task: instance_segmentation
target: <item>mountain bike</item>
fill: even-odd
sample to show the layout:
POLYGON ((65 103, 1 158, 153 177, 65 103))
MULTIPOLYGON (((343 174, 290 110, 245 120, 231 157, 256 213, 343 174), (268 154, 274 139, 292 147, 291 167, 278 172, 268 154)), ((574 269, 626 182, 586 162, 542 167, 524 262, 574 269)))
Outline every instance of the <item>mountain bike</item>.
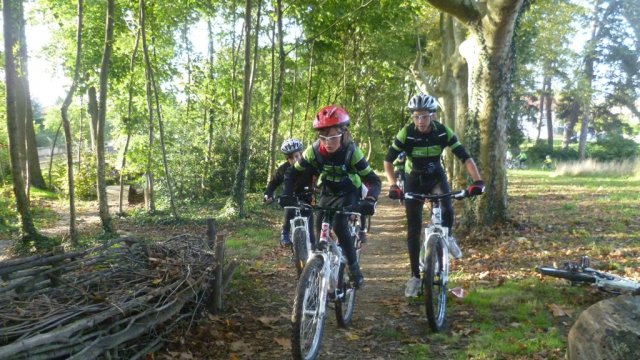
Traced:
POLYGON ((536 267, 536 271, 541 274, 554 277, 566 279, 570 281, 572 285, 583 283, 592 284, 602 291, 618 294, 628 292, 632 292, 636 294, 640 294, 640 282, 635 281, 621 277, 617 275, 596 270, 590 267, 590 260, 588 256, 581 256, 580 262, 574 262, 570 261, 564 262, 563 266, 559 268, 554 266, 540 266, 536 267))
POLYGON ((332 221, 335 215, 349 215, 350 242, 353 240, 359 262, 361 244, 358 236, 360 213, 344 208, 331 208, 307 205, 322 216, 322 223, 320 236, 316 247, 309 258, 299 278, 293 309, 292 320, 292 354, 294 359, 316 359, 320 351, 328 300, 333 302, 337 321, 340 327, 346 327, 351 321, 355 307, 356 290, 351 281, 346 258, 343 254, 336 237, 332 232, 332 221))
MULTIPOLYGON (((396 183, 399 188, 403 194, 405 191, 405 175, 402 174, 398 174, 396 177, 396 183)), ((404 198, 400 198, 399 201, 402 205, 404 202, 404 198)))
POLYGON ((449 228, 442 226, 442 214, 439 200, 450 197, 458 200, 465 199, 468 195, 465 189, 448 193, 433 195, 414 193, 405 193, 404 198, 422 201, 429 201, 431 205, 431 220, 425 229, 425 234, 420 253, 420 264, 422 276, 422 288, 427 318, 430 328, 436 333, 444 327, 446 311, 446 298, 449 269, 449 252, 448 248, 449 228))
POLYGON ((309 229, 309 217, 302 215, 301 211, 303 210, 304 204, 300 206, 285 206, 284 210, 295 210, 295 215, 290 221, 290 225, 291 232, 293 259, 298 277, 299 277, 308 259, 312 254, 309 229))

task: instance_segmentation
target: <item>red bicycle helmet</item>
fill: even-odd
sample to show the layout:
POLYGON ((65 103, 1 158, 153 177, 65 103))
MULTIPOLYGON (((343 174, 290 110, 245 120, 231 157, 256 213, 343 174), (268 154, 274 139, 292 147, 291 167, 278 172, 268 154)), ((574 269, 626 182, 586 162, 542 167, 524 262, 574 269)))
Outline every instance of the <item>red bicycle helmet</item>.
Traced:
POLYGON ((347 126, 350 122, 350 118, 348 114, 345 110, 340 107, 334 105, 330 105, 322 108, 317 114, 313 122, 313 129, 321 129, 331 127, 338 125, 347 126))

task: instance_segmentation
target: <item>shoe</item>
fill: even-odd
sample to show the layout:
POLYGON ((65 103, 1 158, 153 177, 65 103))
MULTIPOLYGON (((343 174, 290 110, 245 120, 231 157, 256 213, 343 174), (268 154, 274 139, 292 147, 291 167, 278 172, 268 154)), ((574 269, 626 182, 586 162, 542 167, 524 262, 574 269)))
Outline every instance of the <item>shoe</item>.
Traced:
POLYGON ((353 283, 355 288, 358 289, 363 286, 364 282, 364 278, 362 274, 358 263, 354 263, 354 264, 349 265, 349 271, 351 275, 351 279, 353 283))
POLYGON ((412 276, 408 281, 406 285, 405 292, 405 297, 417 297, 419 289, 420 289, 421 283, 420 279, 412 276))
POLYGON ((291 245, 291 241, 289 235, 289 233, 281 230, 280 241, 281 246, 289 246, 291 245))
POLYGON ((449 236, 447 242, 448 242, 448 246, 449 252, 453 258, 458 259, 462 258, 462 253, 458 245, 456 240, 453 236, 449 236))

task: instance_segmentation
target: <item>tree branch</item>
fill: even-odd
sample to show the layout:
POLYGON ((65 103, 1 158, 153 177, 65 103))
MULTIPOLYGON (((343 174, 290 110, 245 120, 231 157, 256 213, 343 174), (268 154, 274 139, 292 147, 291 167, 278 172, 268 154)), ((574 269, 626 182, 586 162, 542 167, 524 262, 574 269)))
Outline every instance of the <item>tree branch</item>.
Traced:
POLYGON ((471 23, 479 21, 483 14, 482 5, 487 3, 479 3, 473 0, 427 0, 427 2, 436 8, 442 11, 450 14, 465 24, 471 23))

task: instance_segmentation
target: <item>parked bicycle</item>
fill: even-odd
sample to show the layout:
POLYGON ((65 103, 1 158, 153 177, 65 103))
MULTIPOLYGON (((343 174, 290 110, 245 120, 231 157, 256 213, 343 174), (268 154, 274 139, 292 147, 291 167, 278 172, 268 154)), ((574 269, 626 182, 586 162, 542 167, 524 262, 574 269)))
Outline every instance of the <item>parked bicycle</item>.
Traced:
POLYGON ((425 234, 420 254, 420 260, 422 276, 422 288, 427 318, 430 328, 437 333, 444 327, 446 312, 446 298, 449 269, 449 252, 448 248, 449 228, 442 226, 442 214, 440 206, 440 200, 449 197, 460 200, 469 196, 465 189, 448 193, 433 195, 414 193, 405 193, 405 199, 412 199, 422 201, 429 201, 431 205, 431 221, 425 229, 425 234))
POLYGON ((554 266, 540 266, 536 267, 536 271, 541 274, 545 275, 569 280, 573 284, 578 284, 582 283, 593 284, 599 289, 603 291, 617 294, 629 292, 640 294, 640 282, 635 281, 621 277, 617 275, 601 271, 596 270, 590 267, 590 260, 588 256, 582 256, 579 262, 574 262, 570 261, 564 262, 563 266, 559 268, 554 266))
POLYGON ((332 232, 332 221, 335 215, 349 215, 350 238, 356 249, 356 255, 359 262, 361 245, 358 235, 360 228, 359 221, 361 214, 349 208, 331 208, 307 205, 303 205, 318 213, 322 220, 321 232, 317 245, 310 255, 299 278, 293 309, 292 320, 292 354, 294 359, 316 359, 320 351, 328 300, 333 302, 337 321, 340 327, 345 327, 350 323, 355 309, 356 289, 352 283, 347 266, 347 261, 338 242, 337 237, 332 232))

